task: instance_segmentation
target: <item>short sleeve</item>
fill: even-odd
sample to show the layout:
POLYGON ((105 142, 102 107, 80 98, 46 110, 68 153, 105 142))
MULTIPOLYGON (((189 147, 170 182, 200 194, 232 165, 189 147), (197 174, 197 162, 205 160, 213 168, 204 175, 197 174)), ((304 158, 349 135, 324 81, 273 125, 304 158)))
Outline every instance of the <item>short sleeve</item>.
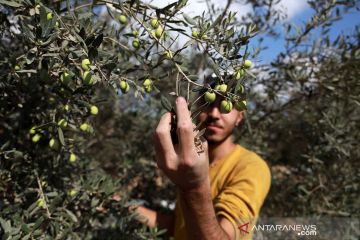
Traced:
POLYGON ((225 185, 214 200, 214 208, 217 216, 223 216, 233 223, 235 229, 238 229, 241 224, 249 223, 254 224, 259 214, 260 209, 269 191, 271 180, 271 175, 269 167, 264 160, 254 153, 251 153, 247 160, 247 164, 242 164, 238 167, 236 167, 230 172, 225 185))

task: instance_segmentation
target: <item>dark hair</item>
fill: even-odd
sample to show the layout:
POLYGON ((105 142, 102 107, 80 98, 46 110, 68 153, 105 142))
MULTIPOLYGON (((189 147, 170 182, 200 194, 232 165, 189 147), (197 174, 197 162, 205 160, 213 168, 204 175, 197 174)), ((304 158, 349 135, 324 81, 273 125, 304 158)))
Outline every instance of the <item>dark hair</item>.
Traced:
MULTIPOLYGON (((210 74, 204 78, 204 85, 210 85, 211 88, 216 88, 214 87, 218 84, 219 80, 219 76, 218 78, 214 73, 212 74, 210 74)), ((199 95, 200 95, 204 94, 207 90, 207 88, 202 87, 202 88, 198 90, 199 95)))

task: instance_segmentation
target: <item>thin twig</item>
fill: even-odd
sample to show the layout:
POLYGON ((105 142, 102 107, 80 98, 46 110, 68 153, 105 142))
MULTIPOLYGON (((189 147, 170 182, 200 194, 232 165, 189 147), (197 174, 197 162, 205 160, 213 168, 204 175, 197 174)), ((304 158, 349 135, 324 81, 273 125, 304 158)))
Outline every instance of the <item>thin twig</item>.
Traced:
POLYGON ((126 46, 117 41, 116 41, 113 39, 109 37, 104 37, 104 40, 108 39, 109 40, 117 44, 122 48, 130 52, 132 51, 126 46))
POLYGON ((228 0, 227 3, 227 4, 222 13, 213 23, 210 27, 209 29, 210 29, 216 25, 218 23, 222 21, 226 14, 232 2, 232 0, 228 0))
MULTIPOLYGON (((147 31, 150 37, 157 41, 160 46, 168 53, 169 53, 169 57, 174 64, 177 69, 184 78, 189 82, 194 85, 201 87, 203 87, 203 85, 197 83, 188 78, 188 77, 183 71, 179 65, 177 64, 173 58, 172 52, 158 39, 151 34, 151 30, 148 29, 144 24, 135 14, 131 13, 128 14, 131 14, 136 21, 147 31)), ((166 31, 164 30, 162 34, 166 31)))
POLYGON ((249 130, 250 135, 252 135, 252 127, 248 117, 246 116, 248 115, 246 111, 244 111, 245 119, 245 121, 249 130))
POLYGON ((38 176, 38 174, 39 173, 35 172, 36 176, 39 189, 40 193, 41 200, 42 198, 44 201, 44 206, 46 210, 48 217, 49 218, 51 218, 51 216, 47 203, 42 187, 40 180, 38 176))
POLYGON ((194 100, 193 105, 202 98, 205 94, 204 92, 203 94, 199 96, 194 100))
POLYGON ((191 118, 193 120, 201 113, 204 108, 206 108, 209 103, 206 102, 193 112, 192 111, 191 118))
POLYGON ((190 84, 188 81, 187 86, 187 99, 186 97, 187 102, 189 102, 190 94, 190 84))
POLYGON ((180 80, 179 76, 179 72, 177 72, 176 83, 176 95, 179 96, 180 96, 180 91, 179 84, 180 80))

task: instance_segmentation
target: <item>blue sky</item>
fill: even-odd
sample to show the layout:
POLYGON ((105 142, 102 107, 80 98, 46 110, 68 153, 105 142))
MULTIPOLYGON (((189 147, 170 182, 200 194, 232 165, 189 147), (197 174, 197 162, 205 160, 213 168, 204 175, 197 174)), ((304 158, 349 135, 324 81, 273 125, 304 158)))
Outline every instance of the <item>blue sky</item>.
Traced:
MULTIPOLYGON (((305 22, 310 17, 314 14, 314 12, 307 3, 307 0, 281 0, 279 4, 276 7, 286 12, 288 16, 286 21, 298 24, 305 22)), ((284 39, 265 38, 263 44, 265 46, 269 46, 269 49, 262 51, 261 53, 255 61, 260 64, 268 63, 276 57, 284 48, 284 39)), ((354 11, 345 15, 343 20, 340 21, 333 25, 329 37, 334 38, 342 31, 346 33, 352 32, 356 24, 360 24, 360 12, 354 12, 354 11)), ((194 0, 188 0, 188 4, 184 11, 191 16, 200 15, 202 12, 207 10, 206 5, 204 1, 194 0)), ((236 11, 240 16, 251 10, 249 6, 238 4, 233 4, 229 7, 231 11, 236 11)), ((144 0, 159 7, 163 7, 170 3, 174 2, 176 0, 144 0)), ((227 0, 211 0, 216 6, 223 7, 227 4, 227 0)))
MULTIPOLYGON (((348 34, 354 31, 356 25, 360 25, 360 13, 353 10, 344 15, 342 19, 336 22, 332 25, 330 30, 329 35, 331 39, 335 39, 340 33, 348 34)), ((277 54, 284 50, 284 43, 285 43, 283 38, 276 39, 268 37, 264 39, 263 45, 269 47, 269 48, 261 52, 258 57, 257 62, 261 64, 267 63, 276 58, 277 54)), ((305 22, 315 13, 306 3, 306 6, 300 11, 295 14, 288 20, 295 24, 300 25, 305 22)))
MULTIPOLYGON (((307 0, 280 0, 280 3, 274 7, 284 10, 288 17, 285 21, 298 25, 303 25, 314 13, 314 12, 307 3, 307 0)), ((268 49, 261 51, 259 55, 253 61, 258 64, 266 64, 274 60, 279 53, 284 50, 284 45, 285 43, 283 38, 273 39, 275 38, 265 37, 262 45, 268 47, 268 49)), ((342 32, 345 33, 351 33, 354 29, 356 25, 360 25, 360 11, 352 10, 352 11, 344 15, 342 20, 337 22, 331 27, 331 31, 329 33, 331 39, 335 39, 338 34, 342 32)), ((187 6, 182 10, 189 15, 194 16, 201 15, 203 11, 207 11, 207 6, 203 0, 188 0, 187 6)), ((230 7, 230 11, 238 13, 238 18, 245 14, 251 10, 250 6, 237 3, 233 3, 230 7)), ((158 7, 163 7, 178 0, 142 0, 158 7)), ((227 0, 210 0, 216 7, 225 7, 227 0)), ((256 41, 254 44, 250 44, 250 47, 257 46, 256 41)), ((279 28, 280 30, 280 23, 279 28)))

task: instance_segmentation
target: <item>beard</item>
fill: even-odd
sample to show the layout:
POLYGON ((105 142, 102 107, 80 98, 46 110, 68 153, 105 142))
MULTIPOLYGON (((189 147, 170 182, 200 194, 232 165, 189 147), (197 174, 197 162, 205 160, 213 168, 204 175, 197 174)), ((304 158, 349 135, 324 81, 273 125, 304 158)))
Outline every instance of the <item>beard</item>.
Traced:
POLYGON ((228 132, 230 133, 226 133, 226 135, 221 138, 212 138, 212 136, 205 133, 205 135, 204 135, 206 140, 207 140, 209 146, 215 146, 219 145, 229 138, 230 136, 231 138, 232 132, 228 132))

